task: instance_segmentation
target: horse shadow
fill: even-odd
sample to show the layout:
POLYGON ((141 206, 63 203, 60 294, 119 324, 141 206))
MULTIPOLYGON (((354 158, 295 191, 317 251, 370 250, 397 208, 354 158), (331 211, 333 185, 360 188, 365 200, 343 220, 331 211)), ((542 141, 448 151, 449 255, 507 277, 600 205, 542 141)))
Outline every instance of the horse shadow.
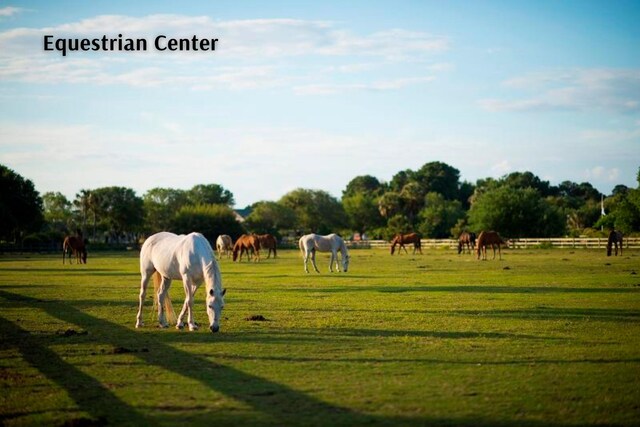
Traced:
MULTIPOLYGON (((262 425, 414 425, 517 426, 531 427, 564 425, 530 420, 497 421, 462 417, 440 418, 408 416, 388 417, 363 413, 347 407, 326 402, 285 385, 210 360, 203 356, 184 351, 158 339, 157 334, 138 331, 88 314, 71 305, 56 301, 44 301, 0 289, 0 297, 12 306, 40 310, 61 321, 73 324, 91 333, 87 338, 97 345, 109 345, 115 348, 144 345, 144 350, 135 349, 129 353, 151 367, 158 368, 200 383, 207 388, 247 405, 250 409, 261 414, 258 422, 262 425)), ((74 425, 183 425, 185 417, 179 414, 153 415, 138 407, 134 407, 119 397, 98 379, 87 374, 48 347, 51 339, 24 329, 19 324, 0 316, 0 331, 5 347, 15 347, 25 361, 67 392, 80 411, 86 412, 91 417, 71 420, 74 425)), ((255 415, 222 410, 213 406, 198 408, 199 412, 189 414, 188 422, 192 425, 237 425, 241 423, 256 423, 255 415)), ((30 413, 26 410, 19 414, 2 413, 0 421, 30 413)), ((199 334, 203 342, 212 340, 209 334, 199 334)), ((372 334, 374 331, 346 331, 355 334, 372 334)))

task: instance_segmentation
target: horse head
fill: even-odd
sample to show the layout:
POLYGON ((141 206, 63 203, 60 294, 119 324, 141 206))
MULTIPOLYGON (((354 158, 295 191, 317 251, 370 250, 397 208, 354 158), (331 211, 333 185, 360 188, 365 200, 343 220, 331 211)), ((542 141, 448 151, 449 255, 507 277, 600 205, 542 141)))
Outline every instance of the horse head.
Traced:
POLYGON ((349 262, 350 260, 350 256, 343 253, 342 260, 343 273, 348 271, 349 262))
POLYGON ((217 292, 212 288, 211 288, 206 298, 207 312, 209 319, 210 330, 214 333, 219 331, 220 327, 220 319, 222 311, 224 307, 224 296, 226 293, 226 289, 217 292))
POLYGON ((390 254, 393 255, 395 250, 395 246, 400 242, 398 242, 399 240, 398 235, 397 235, 392 239, 391 244, 390 254))

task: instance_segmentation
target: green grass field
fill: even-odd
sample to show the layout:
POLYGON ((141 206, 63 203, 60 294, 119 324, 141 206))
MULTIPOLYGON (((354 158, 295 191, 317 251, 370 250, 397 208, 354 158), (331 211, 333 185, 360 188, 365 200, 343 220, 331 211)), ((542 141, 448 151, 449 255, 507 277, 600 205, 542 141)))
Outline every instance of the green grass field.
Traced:
MULTIPOLYGON (((62 265, 60 256, 0 256, 0 419, 4 425, 324 425, 485 425, 489 426, 640 425, 640 252, 628 250, 622 257, 606 257, 603 250, 515 250, 503 252, 503 261, 478 261, 470 255, 459 256, 452 250, 425 250, 423 255, 390 256, 386 250, 354 250, 349 273, 327 273, 328 255, 317 256, 322 274, 304 274, 298 251, 281 251, 278 258, 256 264, 220 262, 227 297, 220 333, 156 328, 149 298, 143 329, 134 329, 139 281, 137 253, 90 254, 88 265, 62 265), (246 320, 261 314, 267 321, 246 320)), ((196 295, 196 321, 207 324, 202 288, 196 295)), ((181 282, 174 282, 170 293, 178 310, 184 298, 181 282)))

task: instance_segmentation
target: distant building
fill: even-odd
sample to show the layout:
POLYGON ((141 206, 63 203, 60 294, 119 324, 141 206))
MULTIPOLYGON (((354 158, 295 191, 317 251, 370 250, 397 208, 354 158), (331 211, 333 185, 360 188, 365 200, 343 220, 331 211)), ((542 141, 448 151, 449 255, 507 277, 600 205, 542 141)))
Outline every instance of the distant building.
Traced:
POLYGON ((248 206, 242 209, 234 209, 235 218, 239 223, 243 223, 248 215, 252 212, 252 210, 250 206, 248 206))

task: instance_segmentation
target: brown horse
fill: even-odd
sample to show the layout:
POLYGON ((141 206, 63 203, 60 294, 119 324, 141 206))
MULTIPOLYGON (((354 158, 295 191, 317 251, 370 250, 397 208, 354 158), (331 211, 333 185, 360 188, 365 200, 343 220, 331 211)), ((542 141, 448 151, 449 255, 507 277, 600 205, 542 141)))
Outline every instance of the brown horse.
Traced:
POLYGON ((608 237, 607 248, 607 256, 611 256, 612 246, 615 246, 615 256, 619 255, 618 254, 618 245, 620 249, 620 255, 622 255, 623 237, 622 233, 620 231, 612 230, 611 231, 608 237))
POLYGON ((235 244, 233 250, 233 259, 234 263, 237 259, 241 263, 242 256, 246 250, 248 262, 251 260, 251 254, 254 253, 257 257, 253 260, 257 262, 260 260, 260 241, 256 235, 248 235, 244 234, 238 238, 235 244), (237 258, 239 253, 239 259, 237 258))
POLYGON ((79 265, 81 263, 86 264, 87 258, 87 252, 85 242, 82 236, 68 236, 64 239, 63 246, 63 265, 65 262, 65 255, 68 255, 69 263, 72 264, 72 254, 75 255, 76 260, 79 265))
POLYGON ((493 250, 493 259, 495 259, 495 247, 497 244, 499 255, 501 261, 501 250, 500 245, 507 245, 508 243, 500 237, 498 233, 494 231, 482 231, 478 237, 477 242, 476 248, 477 254, 477 258, 480 259, 482 253, 483 261, 487 259, 486 251, 486 247, 491 246, 493 250))
POLYGON ((267 259, 270 258, 271 253, 273 250, 274 258, 278 257, 277 256, 277 239, 273 235, 269 234, 264 234, 262 235, 257 235, 260 243, 260 248, 268 249, 267 259))
POLYGON ((462 232, 459 237, 458 242, 458 254, 461 254, 466 246, 469 254, 471 254, 471 249, 475 249, 476 239, 476 234, 472 232, 462 232))
POLYGON ((399 244, 398 254, 402 248, 408 255, 405 244, 413 243, 414 245, 413 255, 418 251, 422 255, 421 244, 421 238, 419 234, 415 233, 410 233, 408 234, 396 234, 393 239, 391 243, 391 255, 393 255, 395 250, 395 246, 399 244))

